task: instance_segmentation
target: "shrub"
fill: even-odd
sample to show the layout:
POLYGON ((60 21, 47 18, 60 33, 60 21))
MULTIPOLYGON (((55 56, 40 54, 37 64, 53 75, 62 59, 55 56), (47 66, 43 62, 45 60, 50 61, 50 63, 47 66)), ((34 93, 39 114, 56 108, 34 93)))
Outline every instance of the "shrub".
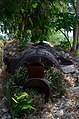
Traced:
POLYGON ((28 98, 28 94, 26 92, 22 92, 21 95, 17 96, 16 94, 13 98, 12 96, 13 103, 12 101, 12 112, 13 116, 17 117, 22 116, 24 113, 29 114, 32 110, 36 109, 32 106, 32 100, 28 98))
POLYGON ((33 109, 34 111, 34 107, 30 104, 32 104, 32 100, 31 100, 26 92, 23 92, 23 87, 25 84, 26 79, 27 75, 27 71, 26 67, 22 66, 24 67, 21 67, 17 70, 16 71, 14 75, 12 75, 12 76, 9 80, 6 87, 6 91, 5 94, 7 99, 7 103, 6 103, 7 105, 10 109, 10 111, 12 115, 12 117, 18 117, 24 114, 25 113, 29 114, 29 112, 30 114, 33 109))
POLYGON ((19 95, 22 91, 23 85, 25 84, 25 80, 27 75, 27 69, 25 67, 21 67, 17 70, 16 71, 14 75, 12 75, 12 76, 9 80, 6 87, 6 93, 5 91, 6 95, 6 96, 8 100, 10 105, 11 105, 12 101, 12 98, 16 92, 16 95, 19 91, 19 95))
POLYGON ((65 40, 59 42, 61 43, 59 44, 58 47, 63 49, 65 51, 69 51, 71 47, 69 46, 72 45, 72 40, 69 41, 69 42, 65 40))
POLYGON ((14 80, 14 82, 16 85, 23 86, 25 82, 25 80, 27 77, 27 68, 23 66, 24 67, 20 66, 18 70, 17 69, 15 73, 11 78, 11 80, 14 80))
POLYGON ((43 109, 43 107, 45 103, 44 96, 46 96, 40 93, 35 89, 26 89, 24 93, 23 86, 25 85, 25 81, 27 80, 25 80, 27 76, 26 77, 27 73, 27 69, 25 67, 21 67, 15 72, 14 76, 13 74, 7 85, 6 92, 7 103, 6 103, 10 110, 12 117, 12 118, 26 115, 27 116, 33 113, 33 112, 37 112, 42 109, 43 109))
POLYGON ((51 91, 54 93, 59 93, 63 94, 65 91, 65 89, 62 82, 63 76, 61 72, 56 68, 52 67, 52 68, 47 71, 46 70, 45 77, 50 83, 51 89, 51 91))

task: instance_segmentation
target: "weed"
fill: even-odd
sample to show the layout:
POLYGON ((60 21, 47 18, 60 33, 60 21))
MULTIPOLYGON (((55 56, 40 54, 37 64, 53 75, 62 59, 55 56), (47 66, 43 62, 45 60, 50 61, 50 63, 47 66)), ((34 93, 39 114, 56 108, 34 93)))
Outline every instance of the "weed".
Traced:
POLYGON ((22 92, 22 94, 18 96, 16 94, 13 98, 12 96, 12 102, 13 100, 12 105, 12 112, 14 117, 18 117, 23 115, 24 113, 28 114, 35 109, 32 105, 32 100, 28 98, 28 94, 26 92, 22 92))

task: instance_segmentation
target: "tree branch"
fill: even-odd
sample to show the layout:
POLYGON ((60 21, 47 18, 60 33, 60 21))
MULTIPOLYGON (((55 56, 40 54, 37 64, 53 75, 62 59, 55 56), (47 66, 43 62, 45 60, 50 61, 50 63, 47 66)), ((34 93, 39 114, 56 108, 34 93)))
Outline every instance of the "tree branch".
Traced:
POLYGON ((61 29, 60 31, 65 37, 69 43, 71 49, 71 44, 68 37, 66 35, 61 29))

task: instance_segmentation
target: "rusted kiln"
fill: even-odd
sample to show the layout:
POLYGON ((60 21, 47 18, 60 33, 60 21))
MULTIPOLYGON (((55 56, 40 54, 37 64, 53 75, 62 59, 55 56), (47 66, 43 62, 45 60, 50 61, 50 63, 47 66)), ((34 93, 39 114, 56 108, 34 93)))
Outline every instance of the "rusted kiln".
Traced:
POLYGON ((60 69, 61 69, 59 63, 53 54, 50 48, 51 47, 47 48, 48 47, 44 45, 46 44, 42 44, 40 43, 36 45, 31 47, 32 48, 26 49, 26 52, 21 55, 21 56, 17 58, 9 57, 4 57, 4 62, 7 66, 7 69, 6 69, 8 72, 13 74, 15 71, 16 70, 21 66, 24 65, 27 67, 28 71, 28 80, 26 80, 26 84, 24 86, 24 90, 28 88, 34 88, 39 89, 39 91, 45 94, 45 100, 47 101, 49 99, 50 93, 50 89, 49 82, 45 79, 44 78, 44 74, 45 68, 46 68, 50 67, 55 66, 60 69))

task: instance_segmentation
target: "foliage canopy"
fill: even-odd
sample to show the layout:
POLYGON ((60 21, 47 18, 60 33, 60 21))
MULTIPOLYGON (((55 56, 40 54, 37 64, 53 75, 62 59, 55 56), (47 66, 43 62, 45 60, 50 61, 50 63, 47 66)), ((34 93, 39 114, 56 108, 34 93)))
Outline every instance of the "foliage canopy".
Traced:
POLYGON ((4 24, 4 28, 3 26, 3 24, 1 28, 7 32, 7 28, 11 34, 12 32, 16 38, 21 39, 27 39, 28 42, 28 36, 30 36, 31 41, 36 42, 34 41, 43 40, 47 40, 47 38, 50 33, 51 29, 55 29, 57 31, 63 29, 67 31, 71 31, 74 25, 76 25, 78 22, 78 20, 74 12, 71 12, 68 0, 16 0, 2 0, 0 3, 0 11, 1 15, 0 16, 0 21, 4 24), (30 32, 30 33, 27 32, 31 31, 30 32))

